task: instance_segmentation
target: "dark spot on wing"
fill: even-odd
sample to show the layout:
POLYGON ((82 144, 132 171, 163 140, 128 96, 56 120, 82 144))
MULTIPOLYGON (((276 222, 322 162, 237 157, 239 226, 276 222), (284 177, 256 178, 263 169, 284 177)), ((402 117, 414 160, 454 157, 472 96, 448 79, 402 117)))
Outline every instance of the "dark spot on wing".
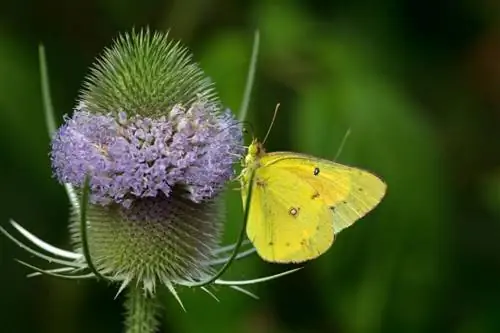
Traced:
POLYGON ((363 191, 363 188, 359 187, 361 188, 358 188, 358 191, 361 192, 363 191))
POLYGON ((335 212, 336 207, 335 206, 331 206, 329 207, 332 212, 335 212))
POLYGON ((349 203, 345 200, 341 202, 344 204, 348 204, 349 203))
POLYGON ((291 216, 296 218, 298 216, 300 209, 300 207, 292 207, 289 209, 289 213, 291 216))
POLYGON ((290 243, 288 242, 287 241, 285 245, 288 247, 290 246, 290 243))
POLYGON ((313 173, 316 177, 320 172, 320 169, 317 167, 316 166, 313 172, 313 173))
POLYGON ((319 192, 316 191, 311 197, 311 199, 315 199, 319 197, 320 196, 319 192))
POLYGON ((273 246, 275 244, 273 242, 269 242, 268 244, 269 246, 273 246))

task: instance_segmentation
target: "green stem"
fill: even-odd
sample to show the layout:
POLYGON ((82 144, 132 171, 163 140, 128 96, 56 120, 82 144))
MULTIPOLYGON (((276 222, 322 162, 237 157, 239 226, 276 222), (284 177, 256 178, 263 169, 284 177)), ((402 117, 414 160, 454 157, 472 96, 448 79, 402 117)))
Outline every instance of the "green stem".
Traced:
POLYGON ((48 130, 49 138, 52 138, 52 136, 55 132, 57 128, 53 106, 51 98, 49 79, 45 50, 43 44, 39 44, 39 55, 40 75, 42 94, 46 124, 48 130))
POLYGON ((205 286, 211 284, 221 277, 230 266, 237 256, 239 252, 239 249, 245 237, 246 227, 248 220, 249 215, 251 198, 253 190, 255 170, 254 169, 251 173, 248 184, 248 193, 245 205, 245 208, 243 224, 237 241, 235 247, 231 256, 226 262, 222 268, 215 274, 211 277, 203 281, 196 282, 188 284, 191 287, 200 287, 205 286))
POLYGON ((250 101, 250 98, 255 76, 256 66, 259 49, 260 43, 260 35, 257 29, 254 36, 254 40, 252 48, 252 53, 249 67, 248 71, 247 76, 243 99, 240 107, 239 114, 239 121, 245 121, 247 114, 250 101))
POLYGON ((93 263, 88 242, 87 229, 87 211, 90 192, 90 177, 91 176, 87 175, 84 181, 84 185, 82 191, 80 206, 80 233, 82 249, 88 268, 94 273, 97 278, 101 279, 106 280, 106 279, 97 269, 93 263))
POLYGON ((125 323, 126 333, 153 333, 158 331, 159 325, 159 318, 161 310, 161 307, 155 295, 148 294, 142 289, 135 286, 131 286, 127 288, 127 298, 125 303, 126 311, 126 318, 125 323))

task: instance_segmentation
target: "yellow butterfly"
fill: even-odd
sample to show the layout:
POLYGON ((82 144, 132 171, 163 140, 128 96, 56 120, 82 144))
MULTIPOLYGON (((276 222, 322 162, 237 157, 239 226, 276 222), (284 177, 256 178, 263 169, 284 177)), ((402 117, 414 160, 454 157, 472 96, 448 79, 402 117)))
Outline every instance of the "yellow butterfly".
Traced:
POLYGON ((329 249, 333 242, 335 235, 361 218, 375 207, 385 195, 386 185, 381 179, 369 172, 311 156, 290 152, 276 152, 266 153, 261 142, 254 138, 243 161, 243 169, 240 176, 243 206, 246 202, 250 178, 254 171, 254 181, 246 232, 261 258, 269 262, 286 263, 298 263, 318 257, 329 249))

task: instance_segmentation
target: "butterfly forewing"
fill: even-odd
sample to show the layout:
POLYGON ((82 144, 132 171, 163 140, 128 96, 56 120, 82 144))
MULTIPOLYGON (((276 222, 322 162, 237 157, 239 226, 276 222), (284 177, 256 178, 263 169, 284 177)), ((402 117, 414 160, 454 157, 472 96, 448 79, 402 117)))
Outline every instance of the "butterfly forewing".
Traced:
POLYGON ((280 170, 290 172, 303 182, 309 184, 315 191, 314 200, 323 202, 333 213, 333 226, 335 234, 349 226, 373 209, 381 200, 385 194, 386 184, 376 176, 369 172, 356 168, 301 154, 284 152, 268 153, 261 160, 262 165, 274 170, 280 170))

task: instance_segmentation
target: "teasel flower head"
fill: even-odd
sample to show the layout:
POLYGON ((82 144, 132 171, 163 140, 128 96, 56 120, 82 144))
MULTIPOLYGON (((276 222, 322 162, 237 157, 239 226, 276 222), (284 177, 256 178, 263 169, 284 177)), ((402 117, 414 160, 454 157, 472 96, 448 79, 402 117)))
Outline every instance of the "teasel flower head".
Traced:
MULTIPOLYGON (((233 163, 240 158, 242 151, 242 128, 229 110, 224 110, 215 94, 212 83, 192 60, 187 50, 178 43, 168 40, 166 34, 152 34, 148 30, 121 36, 103 55, 92 68, 81 93, 80 100, 71 117, 66 117, 64 123, 53 136, 51 155, 52 166, 56 177, 63 184, 67 183, 78 189, 82 189, 85 178, 89 176, 90 202, 87 213, 89 228, 88 238, 90 253, 99 272, 116 280, 141 284, 148 291, 153 293, 156 283, 171 284, 181 280, 201 280, 210 272, 207 266, 218 243, 222 220, 219 196, 226 183, 233 177, 233 163)), ((73 239, 78 251, 81 241, 78 214, 74 214, 73 239)))
MULTIPOLYGON (((70 279, 97 278, 105 279, 119 285, 119 292, 126 288, 130 290, 127 305, 126 332, 154 332, 157 328, 158 304, 154 302, 157 287, 166 287, 182 305, 176 290, 177 286, 198 287, 215 297, 207 287, 213 284, 225 285, 249 295, 256 297, 240 286, 267 281, 290 273, 294 270, 262 278, 240 281, 222 280, 220 276, 234 259, 240 259, 255 252, 254 247, 239 252, 248 216, 246 209, 239 240, 234 245, 220 246, 224 214, 221 194, 226 184, 234 177, 233 165, 243 154, 241 125, 219 100, 210 80, 197 65, 186 48, 168 38, 166 33, 152 33, 146 29, 120 36, 92 66, 72 115, 64 117, 64 123, 56 130, 50 99, 44 50, 40 48, 42 83, 47 123, 52 140, 50 157, 55 178, 64 185, 71 204, 71 229, 73 252, 58 248, 40 239, 14 221, 9 225, 26 239, 22 241, 0 225, 0 232, 31 254, 61 267, 44 269, 19 261, 36 271, 28 276, 46 274, 70 279)), ((258 45, 258 34, 256 34, 249 75, 253 76, 258 45)), ((246 105, 242 110, 246 113, 250 90, 247 86, 246 105)))

